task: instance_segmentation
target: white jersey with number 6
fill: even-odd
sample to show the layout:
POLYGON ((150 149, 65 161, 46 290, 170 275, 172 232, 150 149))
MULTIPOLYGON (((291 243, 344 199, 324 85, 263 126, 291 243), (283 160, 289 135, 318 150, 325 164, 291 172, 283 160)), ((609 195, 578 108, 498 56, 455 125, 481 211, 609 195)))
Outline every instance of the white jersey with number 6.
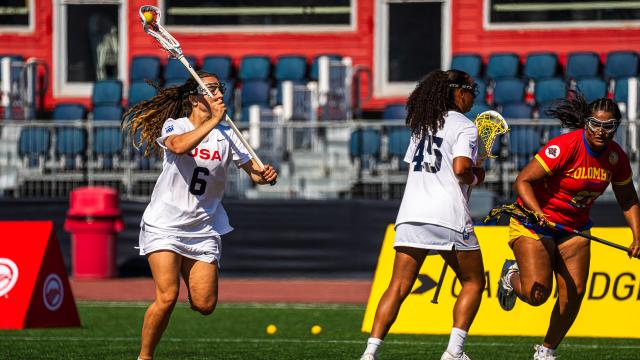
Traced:
POLYGON ((449 111, 444 118, 444 126, 434 135, 430 133, 420 139, 412 138, 404 159, 409 165, 409 173, 404 194, 395 225, 397 226, 402 223, 413 222, 439 225, 460 232, 469 232, 473 230, 473 225, 466 197, 468 186, 460 183, 453 170, 453 159, 462 156, 470 158, 475 162, 477 155, 477 147, 478 133, 475 124, 462 114, 455 111, 449 111))
POLYGON ((161 135, 156 141, 164 150, 163 169, 155 185, 150 202, 143 215, 142 222, 145 231, 192 237, 222 235, 233 230, 229 223, 227 215, 221 203, 224 192, 228 167, 233 160, 238 167, 250 160, 251 156, 229 126, 218 125, 204 138, 200 144, 189 153, 178 155, 168 150, 163 142, 168 136, 181 134, 194 130, 194 126, 187 117, 176 119, 169 119, 164 123, 161 135))

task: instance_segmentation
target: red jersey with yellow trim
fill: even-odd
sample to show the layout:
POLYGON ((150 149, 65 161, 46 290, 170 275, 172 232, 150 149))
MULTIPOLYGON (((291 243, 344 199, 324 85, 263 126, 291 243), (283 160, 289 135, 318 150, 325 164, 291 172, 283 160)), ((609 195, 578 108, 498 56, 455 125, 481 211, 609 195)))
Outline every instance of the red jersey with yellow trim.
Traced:
MULTIPOLYGON (((534 157, 550 175, 534 186, 534 193, 544 214, 548 215, 548 220, 564 225, 577 228, 582 227, 589 223, 589 213, 594 200, 604 192, 610 182, 616 185, 623 185, 630 182, 632 173, 629 160, 626 154, 616 142, 611 141, 605 150, 596 153, 588 147, 583 128, 551 139, 534 157)), ((518 202, 523 203, 519 197, 518 202)))

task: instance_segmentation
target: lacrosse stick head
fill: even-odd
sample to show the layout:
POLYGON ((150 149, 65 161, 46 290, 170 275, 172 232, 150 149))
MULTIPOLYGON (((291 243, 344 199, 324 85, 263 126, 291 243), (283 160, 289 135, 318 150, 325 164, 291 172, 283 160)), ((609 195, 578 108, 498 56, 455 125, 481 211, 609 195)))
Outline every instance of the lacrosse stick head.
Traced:
POLYGON ((524 207, 524 206, 517 202, 513 202, 515 203, 498 206, 500 207, 493 208, 483 221, 485 223, 499 220, 502 216, 506 215, 517 219, 522 222, 529 224, 538 224, 542 221, 541 215, 524 207))
POLYGON ((173 57, 178 58, 183 55, 179 42, 161 26, 159 21, 161 17, 160 9, 154 6, 148 5, 144 5, 139 8, 139 15, 145 32, 157 40, 161 47, 173 57))
POLYGON ((478 130, 479 140, 479 147, 478 160, 483 160, 487 158, 494 158, 497 156, 492 153, 493 145, 498 135, 502 135, 507 133, 509 129, 508 125, 502 115, 495 111, 491 110, 480 113, 476 116, 475 121, 478 130))

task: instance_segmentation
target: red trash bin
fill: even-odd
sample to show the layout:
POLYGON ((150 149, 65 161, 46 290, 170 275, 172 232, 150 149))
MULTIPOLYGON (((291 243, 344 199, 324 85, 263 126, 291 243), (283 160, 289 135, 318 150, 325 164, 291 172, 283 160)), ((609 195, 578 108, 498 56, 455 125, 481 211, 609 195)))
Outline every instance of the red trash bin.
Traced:
POLYGON ((118 203, 118 195, 115 190, 107 187, 81 187, 72 191, 70 197, 70 205, 64 227, 71 235, 72 277, 78 278, 108 278, 116 275, 116 234, 124 229, 121 217, 121 212, 118 203))

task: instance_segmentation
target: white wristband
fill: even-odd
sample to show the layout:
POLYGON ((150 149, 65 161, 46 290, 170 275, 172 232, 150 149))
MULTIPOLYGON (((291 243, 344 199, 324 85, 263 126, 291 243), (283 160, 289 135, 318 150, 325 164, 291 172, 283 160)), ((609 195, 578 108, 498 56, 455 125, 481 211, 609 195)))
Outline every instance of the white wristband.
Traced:
POLYGON ((470 185, 470 186, 474 186, 478 184, 478 178, 474 173, 473 178, 473 180, 471 184, 470 185))

